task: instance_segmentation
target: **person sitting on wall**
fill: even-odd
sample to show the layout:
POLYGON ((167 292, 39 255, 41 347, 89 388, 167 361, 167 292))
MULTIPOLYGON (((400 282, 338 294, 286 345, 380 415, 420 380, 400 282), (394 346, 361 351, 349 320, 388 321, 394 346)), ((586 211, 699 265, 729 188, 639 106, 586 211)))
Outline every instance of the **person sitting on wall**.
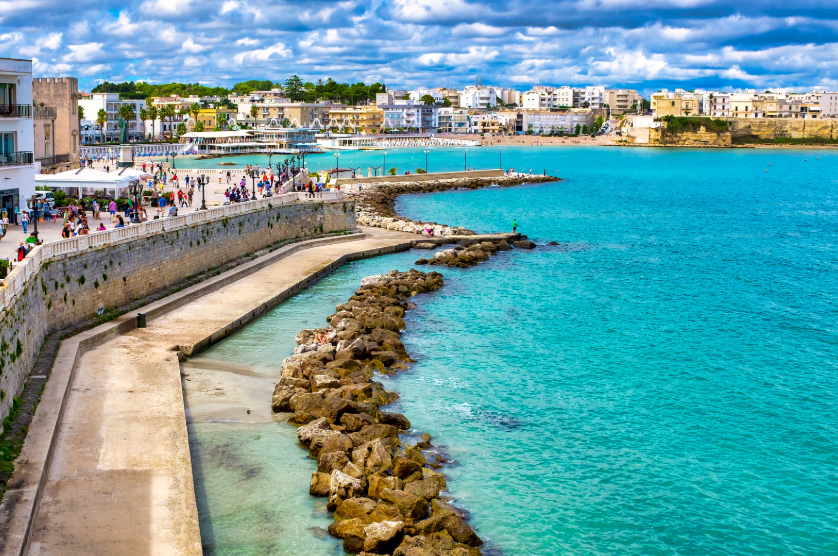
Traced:
POLYGON ((168 216, 173 217, 178 215, 178 210, 176 205, 172 205, 169 211, 169 212, 168 216))
POLYGON ((106 231, 106 228, 102 222, 100 222, 98 227, 97 230, 98 231, 106 231))
POLYGON ((117 218, 117 223, 115 227, 116 228, 123 228, 125 227, 125 223, 123 217, 120 215, 118 215, 117 218))
POLYGON ((25 246, 24 242, 20 242, 20 244, 16 251, 17 253, 17 260, 19 261, 23 261, 28 252, 25 246))

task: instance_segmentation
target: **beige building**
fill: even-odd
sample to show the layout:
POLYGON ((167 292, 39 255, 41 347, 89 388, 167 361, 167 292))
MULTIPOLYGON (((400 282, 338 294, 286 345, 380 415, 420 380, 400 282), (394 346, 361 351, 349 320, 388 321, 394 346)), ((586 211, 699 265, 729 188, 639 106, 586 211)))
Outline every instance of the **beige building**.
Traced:
POLYGON ((227 116, 225 127, 230 124, 228 123, 236 118, 236 112, 234 109, 220 108, 205 108, 198 111, 197 121, 204 124, 204 131, 210 131, 218 127, 219 115, 224 114, 227 116))
POLYGON ((354 131, 363 135, 377 134, 381 132, 384 124, 384 110, 378 108, 374 105, 369 106, 353 107, 337 107, 329 109, 329 128, 343 128, 345 131, 348 126, 354 131))
POLYGON ((239 122, 251 124, 270 124, 272 120, 276 120, 277 124, 286 118, 290 127, 323 128, 329 124, 329 110, 342 108, 343 105, 329 102, 317 103, 310 103, 276 102, 281 99, 275 99, 275 102, 256 102, 238 104, 238 113, 237 118, 239 122), (257 111, 255 123, 250 113, 251 106, 256 106, 257 111))
POLYGON ((622 114, 629 110, 638 109, 643 101, 642 97, 636 90, 628 89, 605 89, 603 96, 603 104, 608 105, 613 114, 622 114))
POLYGON ((79 167, 80 121, 78 111, 78 79, 70 77, 60 78, 33 78, 33 117, 35 145, 34 155, 36 162, 41 162, 41 173, 54 173, 79 167))
POLYGON ((752 93, 731 93, 729 116, 735 118, 761 118, 765 116, 764 104, 764 100, 758 96, 752 93))
POLYGON ((691 93, 683 91, 667 92, 669 91, 663 91, 652 94, 651 98, 651 108, 655 117, 671 116, 697 116, 700 112, 700 105, 701 95, 697 93, 691 93))

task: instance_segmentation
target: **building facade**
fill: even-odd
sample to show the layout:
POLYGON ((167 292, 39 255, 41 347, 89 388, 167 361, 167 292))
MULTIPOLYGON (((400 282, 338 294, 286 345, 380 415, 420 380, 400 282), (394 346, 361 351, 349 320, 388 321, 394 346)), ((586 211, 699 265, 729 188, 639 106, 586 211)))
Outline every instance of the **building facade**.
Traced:
POLYGON ((105 142, 118 142, 120 138, 119 122, 120 118, 119 111, 122 106, 131 106, 135 117, 128 122, 128 129, 129 141, 138 141, 145 138, 145 128, 140 116, 140 111, 146 107, 146 100, 120 99, 119 93, 92 93, 89 99, 83 98, 79 99, 78 105, 84 109, 85 118, 97 123, 99 111, 104 110, 106 118, 104 129, 100 130, 101 137, 96 140, 101 141, 103 136, 105 142))
POLYGON ((4 212, 11 222, 17 224, 20 210, 26 210, 26 199, 34 194, 35 186, 34 136, 32 82, 32 61, 0 58, 0 217, 4 212))
POLYGON ((440 108, 438 114, 438 132, 443 133, 469 133, 471 126, 471 122, 468 110, 455 108, 453 106, 440 108))
POLYGON ((575 133, 578 124, 581 133, 583 127, 591 133, 596 120, 593 110, 581 108, 556 111, 556 110, 545 111, 525 110, 523 114, 523 124, 526 131, 536 134, 545 134, 558 133, 571 134, 575 133))
POLYGON ((36 161, 40 162, 42 173, 54 173, 79 167, 80 122, 78 111, 78 79, 69 77, 60 78, 34 78, 33 83, 34 151, 36 161))
POLYGON ((329 122, 328 126, 330 129, 337 128, 345 131, 350 127, 354 132, 364 135, 377 134, 382 131, 384 124, 384 111, 374 105, 369 106, 351 107, 337 107, 329 110, 329 122))
POLYGON ((603 97, 603 104, 608 106, 611 110, 612 114, 622 114, 630 110, 636 110, 640 108, 643 98, 636 90, 630 89, 605 89, 603 97))
POLYGON ((680 90, 674 92, 664 91, 654 93, 651 97, 651 108, 655 117, 674 116, 678 117, 683 116, 696 116, 700 114, 701 94, 688 92, 680 90))

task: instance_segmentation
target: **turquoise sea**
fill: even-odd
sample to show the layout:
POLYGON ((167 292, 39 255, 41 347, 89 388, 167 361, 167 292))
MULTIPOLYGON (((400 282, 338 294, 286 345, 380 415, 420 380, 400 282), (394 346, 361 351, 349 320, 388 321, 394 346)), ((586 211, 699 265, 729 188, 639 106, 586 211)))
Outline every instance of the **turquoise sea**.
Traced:
MULTIPOLYGON (((826 150, 703 150, 576 148, 507 149, 503 166, 557 172, 565 182, 404 197, 398 207, 403 214, 486 232, 509 229, 514 218, 539 249, 504 253, 473 269, 442 269, 447 286, 417 300, 418 309, 409 313, 405 344, 417 362, 406 373, 382 380, 403 396, 396 407, 457 462, 447 471, 451 493, 471 514, 472 523, 487 543, 486 553, 516 556, 571 554, 793 554, 838 554, 838 196, 838 152, 826 150)), ((253 480, 232 482, 221 457, 202 471, 219 485, 204 484, 196 473, 203 527, 212 527, 216 554, 342 554, 337 543, 305 528, 330 522, 321 503, 307 496, 308 476, 315 466, 295 444, 292 427, 284 423, 262 424, 271 441, 254 448, 244 425, 212 423, 192 428, 193 454, 206 455, 223 442, 264 472, 253 480), (239 510, 260 519, 231 519, 230 490, 253 500, 239 510), (289 511, 300 517, 297 527, 284 527, 289 511), (244 547, 249 529, 264 542, 244 547)), ((419 251, 352 263, 200 356, 275 367, 293 350, 293 335, 301 328, 317 326, 356 288, 361 277, 395 268, 408 269, 419 251)), ((461 149, 439 150, 433 154, 443 170, 463 159, 461 149)), ((406 162, 423 153, 401 151, 406 162)))

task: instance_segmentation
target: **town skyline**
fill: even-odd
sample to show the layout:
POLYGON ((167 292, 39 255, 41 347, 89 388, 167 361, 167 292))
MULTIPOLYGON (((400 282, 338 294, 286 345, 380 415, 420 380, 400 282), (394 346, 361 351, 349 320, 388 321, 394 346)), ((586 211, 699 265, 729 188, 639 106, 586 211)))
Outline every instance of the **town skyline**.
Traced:
POLYGON ((339 82, 386 83, 389 88, 464 87, 480 79, 486 84, 524 90, 536 85, 598 86, 636 89, 646 96, 659 89, 772 90, 836 89, 838 77, 831 63, 836 54, 835 19, 826 2, 811 1, 795 6, 795 14, 778 2, 762 2, 757 6, 683 0, 521 3, 498 2, 470 3, 463 0, 359 2, 312 2, 302 7, 282 2, 257 3, 238 0, 199 3, 189 0, 175 4, 158 0, 121 2, 84 0, 71 6, 52 1, 9 3, 0 19, 0 56, 32 59, 34 76, 78 75, 81 90, 89 90, 102 81, 190 82, 227 87, 246 79, 279 79, 295 73, 306 82, 330 77, 339 82))

